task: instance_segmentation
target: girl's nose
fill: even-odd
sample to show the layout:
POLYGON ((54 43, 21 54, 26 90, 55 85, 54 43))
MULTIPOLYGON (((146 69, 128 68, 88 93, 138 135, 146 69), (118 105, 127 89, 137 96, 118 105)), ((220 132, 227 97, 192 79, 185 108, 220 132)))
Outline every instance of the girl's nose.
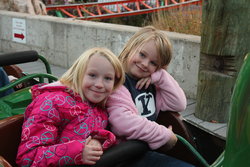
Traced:
POLYGON ((100 79, 97 79, 95 83, 95 86, 98 88, 102 88, 103 86, 103 81, 100 77, 100 79))
POLYGON ((142 61, 142 64, 144 67, 148 67, 149 61, 145 59, 145 60, 142 61))

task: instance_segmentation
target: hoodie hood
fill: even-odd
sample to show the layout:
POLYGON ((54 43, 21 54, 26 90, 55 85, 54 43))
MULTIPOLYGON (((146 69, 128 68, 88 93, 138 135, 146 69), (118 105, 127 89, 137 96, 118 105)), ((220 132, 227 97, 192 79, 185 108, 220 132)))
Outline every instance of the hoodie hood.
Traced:
POLYGON ((78 101, 82 101, 82 100, 79 94, 72 92, 74 91, 68 88, 68 87, 63 85, 60 81, 56 81, 58 82, 51 83, 47 84, 49 83, 43 83, 32 86, 31 90, 32 98, 33 99, 34 99, 38 96, 46 92, 62 92, 60 91, 68 92, 74 99, 78 101))

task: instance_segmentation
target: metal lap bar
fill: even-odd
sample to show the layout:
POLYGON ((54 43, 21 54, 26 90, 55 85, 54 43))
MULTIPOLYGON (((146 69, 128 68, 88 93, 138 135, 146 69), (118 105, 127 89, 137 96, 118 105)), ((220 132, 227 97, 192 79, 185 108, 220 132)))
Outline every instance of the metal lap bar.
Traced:
POLYGON ((39 82, 40 81, 44 82, 44 78, 47 78, 49 81, 50 82, 58 80, 56 77, 50 74, 38 74, 34 73, 36 74, 30 74, 19 79, 1 88, 0 87, 0 92, 3 92, 11 88, 12 88, 17 85, 26 81, 31 80, 29 79, 39 78, 39 82))

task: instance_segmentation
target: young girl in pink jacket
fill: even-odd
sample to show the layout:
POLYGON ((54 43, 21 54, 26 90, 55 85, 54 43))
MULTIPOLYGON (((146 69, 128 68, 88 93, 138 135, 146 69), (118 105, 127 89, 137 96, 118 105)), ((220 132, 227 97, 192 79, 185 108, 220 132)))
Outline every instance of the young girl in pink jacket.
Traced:
POLYGON ((110 93, 122 84, 124 80, 124 74, 121 63, 115 55, 107 49, 103 48, 93 48, 83 53, 66 73, 61 77, 59 81, 51 84, 42 84, 33 86, 31 90, 33 102, 27 108, 25 114, 25 119, 22 128, 22 134, 16 162, 20 166, 31 166, 38 167, 76 165, 93 165, 99 160, 104 150, 113 145, 116 141, 114 134, 109 131, 105 130, 108 118, 105 106, 106 100, 110 93))
MULTIPOLYGON (((148 143, 149 147, 153 150, 157 149, 164 145, 170 149, 174 146, 177 141, 177 139, 170 126, 167 128, 155 122, 160 111, 175 111, 179 112, 184 110, 186 106, 186 98, 182 89, 176 81, 166 70, 167 67, 171 61, 172 55, 171 45, 166 35, 162 31, 158 30, 151 26, 147 26, 135 33, 127 43, 119 56, 119 58, 122 63, 126 73, 126 77, 125 84, 110 95, 107 102, 110 123, 112 132, 121 138, 130 139, 136 139, 144 141, 148 143)), ((134 166, 153 167, 170 167, 174 166, 183 167, 191 166, 191 165, 159 153, 153 151, 149 151, 140 159, 128 165, 130 167, 134 166)))

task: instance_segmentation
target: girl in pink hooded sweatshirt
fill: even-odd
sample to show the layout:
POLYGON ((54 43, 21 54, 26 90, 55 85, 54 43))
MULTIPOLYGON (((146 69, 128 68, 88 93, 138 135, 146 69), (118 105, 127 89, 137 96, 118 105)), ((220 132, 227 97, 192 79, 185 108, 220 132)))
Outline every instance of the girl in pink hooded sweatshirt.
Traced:
MULTIPOLYGON (((164 145, 169 149, 173 147, 177 141, 177 138, 173 132, 171 127, 167 128, 155 122, 160 111, 175 111, 179 112, 184 110, 186 106, 186 98, 182 89, 176 81, 166 70, 172 58, 172 50, 171 45, 167 37, 162 31, 158 30, 151 26, 147 26, 135 33, 127 43, 119 56, 119 58, 122 63, 126 73, 126 77, 124 85, 119 88, 109 96, 107 103, 110 124, 111 124, 111 131, 121 138, 130 139, 138 139, 146 142, 152 150, 157 149, 164 145)), ((175 166, 182 167, 192 166, 183 162, 154 151, 150 151, 135 162, 128 165, 128 166, 141 167, 162 167, 160 166, 170 167, 175 166)))
POLYGON ((103 48, 93 48, 83 53, 66 73, 61 77, 59 81, 51 84, 42 84, 33 86, 31 90, 33 102, 27 108, 25 114, 25 119, 22 128, 21 142, 19 146, 16 163, 20 166, 32 166, 37 167, 76 165, 93 165, 99 160, 104 150, 116 143, 116 138, 112 132, 106 130, 108 116, 105 108, 104 108, 106 100, 109 94, 123 83, 124 79, 124 74, 121 63, 115 55, 107 49, 103 48))

